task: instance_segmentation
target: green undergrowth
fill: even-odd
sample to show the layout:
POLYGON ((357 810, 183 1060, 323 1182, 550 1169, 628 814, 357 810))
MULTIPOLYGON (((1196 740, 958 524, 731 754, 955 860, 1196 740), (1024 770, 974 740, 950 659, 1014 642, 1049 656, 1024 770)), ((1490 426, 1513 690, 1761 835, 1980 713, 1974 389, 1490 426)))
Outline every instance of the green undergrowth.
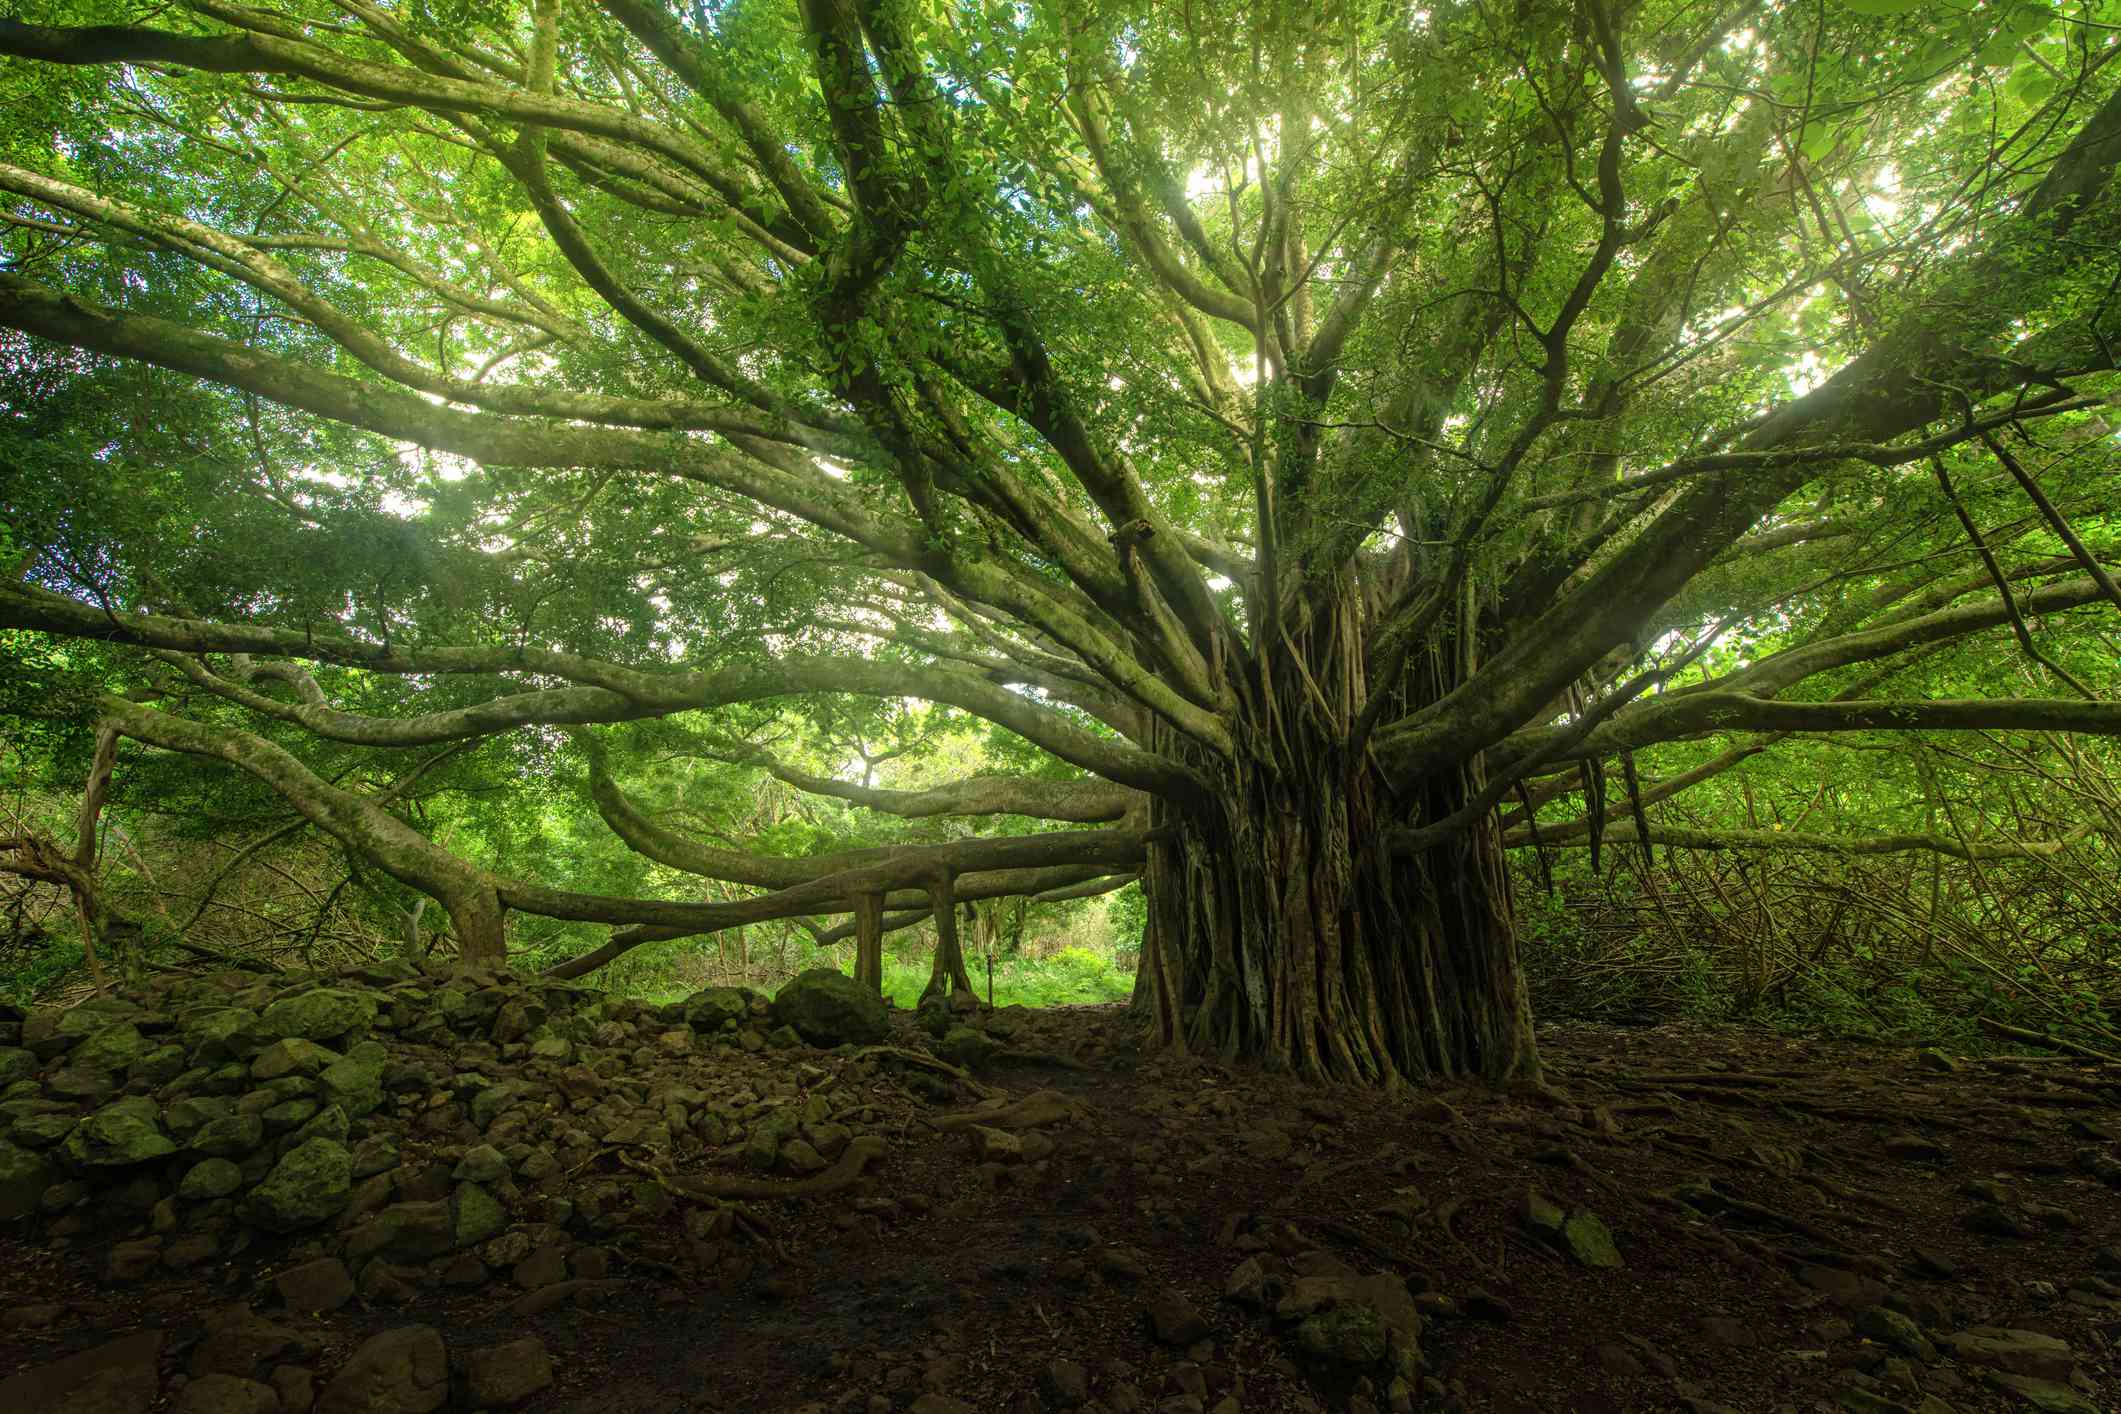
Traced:
MULTIPOLYGON (((1046 959, 1019 957, 997 959, 992 973, 992 999, 995 1006, 1045 1007, 1127 1001, 1133 990, 1133 973, 1113 966, 1103 955, 1085 948, 1069 947, 1046 959)), ((882 992, 895 1007, 915 1008, 931 974, 928 960, 886 956, 882 992)), ((638 993, 646 1000, 659 1005, 684 999, 690 989, 660 985, 638 993)), ((968 970, 981 1003, 988 1001, 989 981, 984 958, 968 959, 968 970)), ((774 992, 778 986, 764 986, 761 991, 774 992)), ((829 965, 831 958, 820 957, 817 962, 829 965)), ((851 966, 842 965, 840 970, 851 975, 851 966)))
POLYGON ((2093 992, 2052 980, 2029 967, 2014 974, 1962 966, 1904 964, 1884 967, 1871 959, 1851 959, 1802 966, 1763 986, 1745 960, 1701 946, 1678 947, 1642 939, 1591 939, 1532 907, 1519 945, 1537 1018, 1645 1025, 1677 1020, 1750 1023, 1788 1035, 1821 1035, 1979 1055, 2041 1050, 1983 1029, 1982 1019, 2112 1053, 2121 1021, 2093 992))
MULTIPOLYGON (((1106 958, 1086 948, 1068 947, 1044 960, 1024 957, 996 960, 992 976, 994 1005, 1040 1007, 1125 1001, 1132 995, 1133 974, 1114 967, 1106 958)), ((914 1007, 931 974, 928 963, 887 959, 883 979, 884 994, 900 1007, 914 1007)), ((968 959, 968 969, 981 1002, 988 998, 988 976, 983 958, 968 959)))

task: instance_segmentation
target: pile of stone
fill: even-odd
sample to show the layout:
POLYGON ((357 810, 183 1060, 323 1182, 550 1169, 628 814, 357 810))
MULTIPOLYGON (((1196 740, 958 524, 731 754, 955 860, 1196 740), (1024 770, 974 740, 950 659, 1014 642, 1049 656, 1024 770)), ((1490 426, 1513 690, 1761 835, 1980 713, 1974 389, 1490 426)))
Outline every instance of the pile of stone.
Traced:
MULTIPOLYGON (((402 964, 307 975, 164 975, 118 995, 62 1010, 0 1010, 0 1221, 41 1223, 46 1236, 68 1242, 108 1241, 104 1275, 118 1281, 188 1271, 248 1249, 334 1258, 368 1299, 402 1299, 417 1285, 473 1283, 505 1272, 528 1290, 601 1272, 594 1242, 619 1230, 637 1201, 668 1205, 651 1182, 599 1160, 621 1151, 636 1170, 706 1159, 794 1177, 824 1169, 865 1131, 848 1117, 878 1118, 882 1077, 857 1048, 888 1035, 891 1014, 881 1001, 829 968, 798 976, 771 1002, 743 988, 713 988, 660 1008, 570 984, 475 970, 429 973, 402 964)), ((692 1225, 711 1237, 716 1215, 696 1212, 692 1225)))

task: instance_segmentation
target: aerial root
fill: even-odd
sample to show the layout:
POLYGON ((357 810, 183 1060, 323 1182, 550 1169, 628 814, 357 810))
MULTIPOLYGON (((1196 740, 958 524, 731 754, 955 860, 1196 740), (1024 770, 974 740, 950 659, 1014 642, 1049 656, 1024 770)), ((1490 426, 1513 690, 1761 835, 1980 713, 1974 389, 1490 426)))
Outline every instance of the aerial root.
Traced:
POLYGON ((622 1163, 650 1176, 675 1195, 698 1202, 723 1202, 733 1200, 787 1200, 830 1193, 850 1186, 871 1162, 882 1157, 889 1148, 884 1140, 875 1136, 859 1136, 852 1140, 839 1159, 827 1169, 808 1178, 784 1181, 712 1173, 675 1175, 622 1155, 622 1163))
POLYGON ((937 1130, 948 1132, 978 1126, 1002 1129, 1027 1129, 1086 1119, 1089 1113, 1087 1107, 1053 1090, 1036 1091, 1009 1105, 984 1110, 962 1111, 931 1118, 925 1121, 937 1130))
POLYGON ((993 1089, 976 1080, 965 1070, 925 1053, 891 1046, 877 1045, 864 1048, 856 1053, 856 1059, 879 1056, 897 1060, 915 1067, 939 1072, 963 1084, 974 1093, 987 1098, 994 1093, 993 1089))

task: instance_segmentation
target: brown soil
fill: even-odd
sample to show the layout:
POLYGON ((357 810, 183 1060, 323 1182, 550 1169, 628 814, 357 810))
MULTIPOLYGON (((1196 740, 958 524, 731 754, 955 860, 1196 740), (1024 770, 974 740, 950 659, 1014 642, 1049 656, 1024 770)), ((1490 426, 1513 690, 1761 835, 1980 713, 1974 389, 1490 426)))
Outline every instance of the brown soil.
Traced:
MULTIPOLYGON (((999 1099, 1055 1090, 1082 1108, 1062 1122, 1013 1132, 1051 1137, 1055 1152, 1038 1162, 981 1162, 974 1135, 928 1122, 966 1109, 966 1094, 942 1094, 853 1185, 828 1196, 750 1204, 744 1256, 703 1277, 683 1260, 676 1218, 621 1236, 616 1289, 595 1306, 516 1315, 505 1284, 427 1294, 411 1309, 347 1308, 313 1323, 322 1377, 366 1335, 419 1321, 440 1327, 454 1350, 538 1335, 552 1352, 558 1383, 521 1407, 539 1413, 668 1414, 672 1411, 1008 1411, 1066 1408, 1070 1361, 1084 1367, 1094 1407, 1257 1413, 1391 1408, 1386 1374, 1302 1358, 1285 1320, 1224 1299, 1233 1270, 1255 1252, 1313 1272, 1346 1266, 1403 1276, 1423 1313, 1421 1378, 1400 1403, 1472 1411, 2121 1409, 2121 1068, 2068 1059, 1962 1060, 1955 1071, 1913 1052, 1719 1026, 1544 1026, 1539 1037, 1554 1092, 1511 1096, 1475 1089, 1378 1094, 1302 1088, 1275 1076, 1135 1052, 1123 1010, 1079 1007, 1040 1013, 1015 1045, 1086 1064, 1001 1062, 978 1077, 999 1099), (2051 1385, 2032 1402, 1943 1338, 1977 1325, 2050 1333, 2074 1352, 2075 1386, 2051 1385), (1624 1266, 1589 1266, 1527 1221, 1527 1189, 1605 1222, 1624 1266), (1144 1311, 1173 1292, 1211 1328, 1187 1350, 1159 1342, 1144 1311), (1878 1307, 1898 1311, 1947 1348, 1902 1359, 1878 1307)), ((205 1311, 268 1289, 271 1254, 117 1288, 97 1283, 98 1253, 14 1237, 0 1243, 6 1306, 67 1302, 68 1316, 46 1331, 0 1331, 0 1377, 144 1326, 165 1328, 164 1362, 178 1364, 205 1311)))

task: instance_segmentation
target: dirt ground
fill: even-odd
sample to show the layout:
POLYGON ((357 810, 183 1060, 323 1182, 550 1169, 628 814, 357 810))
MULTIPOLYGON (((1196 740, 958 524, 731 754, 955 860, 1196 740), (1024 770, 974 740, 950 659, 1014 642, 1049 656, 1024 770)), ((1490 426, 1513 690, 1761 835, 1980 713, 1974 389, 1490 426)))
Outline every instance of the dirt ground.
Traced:
MULTIPOLYGON (((989 1105, 1051 1090, 1068 1101, 1063 1118, 1007 1138, 932 1124, 974 1098, 946 1083, 855 1187, 827 1197, 750 1204, 732 1255, 706 1274, 684 1261, 675 1218, 623 1232, 601 1301, 528 1315, 505 1286, 430 1290, 412 1307, 349 1306, 308 1325, 319 1369, 375 1331, 422 1321, 457 1348, 538 1336, 552 1356, 556 1382, 518 1407, 540 1414, 1049 1411, 1509 1411, 2121 1411, 2121 1067, 2064 1059, 1969 1059, 1705 1025, 1541 1027, 1551 1094, 1502 1095, 1475 1088, 1379 1093, 1310 1089, 1271 1075, 1138 1051, 1122 1008, 1037 1012, 1012 1044, 1050 1059, 1000 1062, 977 1073, 989 1105), (1382 1273, 1405 1280, 1392 1301, 1419 1312, 1419 1368, 1397 1381, 1365 1351, 1308 1349, 1287 1302, 1307 1278, 1352 1279, 1382 1273)), ((113 1288, 90 1251, 15 1235, 0 1240, 1 1308, 58 1303, 66 1313, 40 1330, 0 1329, 0 1378, 148 1326, 166 1332, 161 1360, 177 1369, 206 1312, 268 1291, 271 1253, 113 1288)))

